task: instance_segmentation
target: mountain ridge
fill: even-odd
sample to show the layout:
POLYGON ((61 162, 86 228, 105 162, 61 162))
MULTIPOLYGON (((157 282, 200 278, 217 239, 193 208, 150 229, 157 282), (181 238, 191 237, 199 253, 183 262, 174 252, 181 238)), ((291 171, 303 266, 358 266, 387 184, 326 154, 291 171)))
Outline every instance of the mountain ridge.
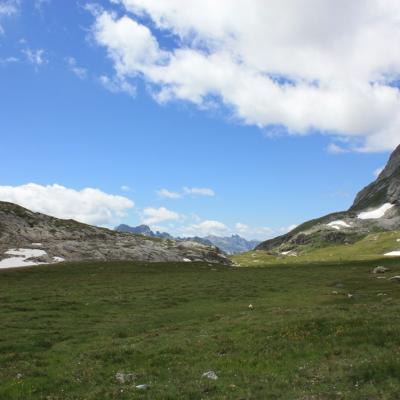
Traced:
POLYGON ((148 225, 141 225, 134 227, 125 224, 121 224, 115 228, 116 231, 133 233, 151 237, 168 238, 172 240, 183 241, 187 240, 201 243, 205 245, 210 245, 215 246, 230 255, 248 251, 253 249, 261 242, 256 240, 248 240, 236 234, 232 234, 231 236, 223 236, 209 235, 202 237, 197 236, 191 237, 174 237, 166 232, 158 232, 160 231, 153 232, 148 225))

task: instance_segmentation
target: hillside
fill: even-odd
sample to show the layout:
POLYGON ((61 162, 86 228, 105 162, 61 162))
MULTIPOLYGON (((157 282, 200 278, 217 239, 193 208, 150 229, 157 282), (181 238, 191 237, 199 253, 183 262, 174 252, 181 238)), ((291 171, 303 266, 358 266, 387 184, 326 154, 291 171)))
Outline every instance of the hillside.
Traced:
POLYGON ((201 261, 213 263, 230 264, 229 260, 215 247, 206 246, 199 243, 186 241, 178 242, 171 240, 145 237, 141 235, 134 235, 88 225, 72 220, 64 220, 33 212, 17 205, 5 202, 0 202, 0 268, 13 266, 17 263, 24 265, 34 265, 40 263, 51 263, 63 261, 103 260, 129 260, 154 262, 169 261, 201 261))
POLYGON ((257 246, 255 250, 263 250, 275 256, 284 255, 297 255, 307 253, 316 249, 336 245, 351 245, 373 233, 388 232, 400 230, 400 145, 392 154, 386 167, 375 181, 359 192, 351 208, 347 211, 339 212, 306 222, 285 235, 263 242, 257 246))

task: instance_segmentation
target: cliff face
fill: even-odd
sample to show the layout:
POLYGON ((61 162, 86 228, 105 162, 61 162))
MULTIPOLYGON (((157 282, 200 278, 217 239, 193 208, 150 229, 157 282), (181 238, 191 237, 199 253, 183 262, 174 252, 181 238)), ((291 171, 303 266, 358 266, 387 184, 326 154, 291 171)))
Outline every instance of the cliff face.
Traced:
POLYGON ((377 207, 380 205, 385 203, 400 204, 400 145, 392 154, 387 165, 377 179, 358 193, 350 210, 362 210, 371 207, 377 207))
POLYGON ((71 220, 62 220, 28 210, 12 203, 0 202, 0 260, 10 258, 9 253, 11 249, 42 249, 38 262, 50 262, 55 259, 60 260, 60 258, 70 261, 93 260, 129 260, 154 262, 169 261, 201 261, 213 263, 230 264, 230 262, 217 248, 193 242, 180 242, 164 239, 145 237, 141 235, 134 235, 88 225, 71 220))

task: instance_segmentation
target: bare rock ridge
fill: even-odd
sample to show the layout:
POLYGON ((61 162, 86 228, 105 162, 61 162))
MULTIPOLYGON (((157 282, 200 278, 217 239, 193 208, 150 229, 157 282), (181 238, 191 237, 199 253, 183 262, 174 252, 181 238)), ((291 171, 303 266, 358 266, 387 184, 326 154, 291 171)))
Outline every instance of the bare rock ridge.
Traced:
POLYGON ((230 265, 230 261, 215 247, 188 241, 177 242, 172 240, 146 237, 141 235, 134 235, 84 224, 73 220, 63 220, 39 213, 34 212, 12 203, 0 202, 0 268, 7 264, 5 263, 21 249, 32 257, 28 261, 40 263, 49 263, 59 261, 106 260, 129 260, 153 262, 169 261, 173 262, 190 261, 200 261, 230 265))
POLYGON ((374 232, 394 231, 400 229, 400 145, 392 154, 385 168, 375 181, 360 191, 357 195, 353 204, 349 210, 328 215, 314 220, 308 221, 286 234, 263 242, 257 246, 255 250, 265 250, 275 255, 301 252, 313 248, 323 247, 334 244, 351 244, 374 232))
POLYGON ((358 193, 350 210, 361 210, 370 207, 377 207, 380 205, 385 203, 400 204, 400 146, 395 150, 392 154, 386 166, 376 180, 358 193))

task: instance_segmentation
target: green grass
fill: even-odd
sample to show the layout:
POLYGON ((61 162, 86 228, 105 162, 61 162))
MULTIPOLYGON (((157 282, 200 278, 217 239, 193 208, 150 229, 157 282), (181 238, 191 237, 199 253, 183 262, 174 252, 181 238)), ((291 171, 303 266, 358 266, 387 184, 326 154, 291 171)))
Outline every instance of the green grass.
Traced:
MULTIPOLYGON (((283 265, 266 268, 245 268, 211 267, 205 264, 86 263, 36 267, 31 269, 0 271, 0 399, 89 400, 118 399, 285 399, 380 399, 398 399, 400 391, 400 286, 385 279, 378 279, 369 272, 375 263, 361 261, 330 265, 283 265), (119 384, 114 376, 119 371, 136 373, 135 383, 119 384), (215 371, 220 378, 216 381, 201 380, 201 375, 209 370, 215 371), (138 391, 135 384, 151 384, 149 391, 138 391), (349 292, 355 295, 353 299, 346 297, 349 292), (255 310, 247 308, 251 302, 255 310)), ((389 276, 400 274, 400 262, 386 259, 379 262, 392 268, 389 276)))
POLYGON ((325 263, 345 262, 349 260, 371 260, 381 259, 385 253, 397 250, 400 250, 400 242, 396 242, 400 237, 400 232, 383 232, 371 234, 353 244, 343 244, 320 247, 306 246, 300 246, 296 249, 298 256, 274 256, 264 251, 252 251, 231 257, 237 265, 244 266, 260 266, 282 264, 286 265, 312 263, 321 263, 321 259, 325 263))

